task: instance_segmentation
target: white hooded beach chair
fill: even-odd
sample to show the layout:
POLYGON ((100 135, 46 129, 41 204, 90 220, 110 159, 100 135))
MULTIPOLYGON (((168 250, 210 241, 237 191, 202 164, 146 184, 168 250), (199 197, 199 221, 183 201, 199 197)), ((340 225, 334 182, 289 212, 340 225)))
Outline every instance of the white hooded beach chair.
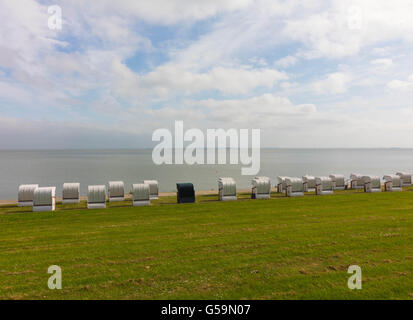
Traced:
POLYGON ((402 185, 405 186, 411 186, 412 184, 412 175, 411 173, 401 172, 397 172, 396 175, 400 176, 402 180, 402 185))
POLYGON ((285 182, 286 184, 286 196, 289 197, 304 196, 304 186, 303 179, 301 178, 292 178, 288 177, 290 178, 286 178, 285 182))
POLYGON ((124 201, 125 197, 124 192, 124 182, 120 181, 110 181, 108 184, 108 194, 109 202, 111 202, 124 201))
POLYGON ((150 189, 149 184, 142 183, 140 184, 133 184, 132 187, 132 198, 133 206, 145 206, 150 205, 150 189))
POLYGON ((277 191, 278 193, 282 193, 285 192, 285 188, 286 186, 285 182, 288 177, 284 176, 278 176, 277 178, 278 182, 277 187, 277 191))
POLYGON ((63 185, 62 198, 62 203, 64 204, 68 204, 79 203, 80 199, 80 183, 64 183, 63 185))
POLYGON ((18 206, 21 207, 29 206, 33 206, 33 201, 34 193, 35 189, 39 187, 37 184, 31 184, 27 185, 20 185, 18 191, 18 206))
POLYGON ((381 186, 380 177, 376 176, 363 176, 362 179, 364 183, 364 191, 368 193, 377 192, 381 192, 382 190, 381 186))
POLYGON ((334 184, 332 178, 328 177, 317 177, 315 178, 316 186, 316 195, 329 195, 334 193, 334 184))
POLYGON ((156 180, 145 180, 142 182, 149 185, 150 194, 150 198, 151 200, 155 200, 159 198, 159 188, 158 181, 156 180))
POLYGON ((219 194, 219 200, 222 201, 228 201, 237 200, 237 198, 236 183, 234 179, 229 177, 225 177, 223 178, 219 178, 218 182, 219 194))
POLYGON ((315 191, 316 184, 314 176, 306 175, 302 177, 304 185, 304 192, 308 192, 315 191))
POLYGON ((343 190, 346 188, 346 184, 344 175, 338 174, 332 174, 328 176, 332 179, 334 189, 337 190, 343 190))
POLYGON ((363 189, 364 187, 363 175, 355 173, 354 173, 350 175, 350 185, 351 189, 363 189))
POLYGON ((33 211, 35 212, 50 211, 55 211, 56 205, 56 187, 42 187, 40 188, 36 188, 34 192, 33 203, 33 211))
POLYGON ((251 198, 254 199, 270 199, 271 187, 271 185, 270 178, 266 177, 255 177, 252 181, 252 194, 251 198))
POLYGON ((390 175, 386 175, 383 177, 384 181, 384 190, 387 191, 391 192, 394 191, 402 191, 402 187, 403 185, 402 179, 399 175, 391 174, 390 175))
POLYGON ((87 205, 88 209, 91 209, 106 208, 106 189, 105 185, 96 185, 94 186, 88 186, 88 201, 87 205))

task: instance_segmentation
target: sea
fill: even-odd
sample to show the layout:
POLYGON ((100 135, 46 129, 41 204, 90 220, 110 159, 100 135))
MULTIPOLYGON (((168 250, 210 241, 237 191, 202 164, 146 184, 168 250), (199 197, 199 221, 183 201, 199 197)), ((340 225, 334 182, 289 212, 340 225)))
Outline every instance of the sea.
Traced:
MULTIPOLYGON (((106 184, 110 181, 124 181, 127 191, 131 190, 131 185, 149 179, 159 180, 160 192, 176 192, 176 183, 185 182, 190 182, 194 184, 196 190, 216 190, 218 177, 233 177, 237 183, 237 188, 242 189, 250 188, 252 176, 241 175, 242 164, 193 165, 181 164, 156 165, 152 159, 152 149, 135 149, 123 150, 0 150, 0 200, 17 200, 17 192, 19 184, 38 184, 42 186, 57 186, 57 197, 61 196, 63 182, 80 182, 82 195, 87 195, 87 185, 106 184)), ((285 176, 298 177, 308 174, 315 176, 327 176, 332 173, 343 174, 347 177, 352 173, 370 174, 379 176, 400 171, 413 172, 413 149, 260 149, 260 170, 257 176, 269 176, 274 186, 277 176, 285 176)))

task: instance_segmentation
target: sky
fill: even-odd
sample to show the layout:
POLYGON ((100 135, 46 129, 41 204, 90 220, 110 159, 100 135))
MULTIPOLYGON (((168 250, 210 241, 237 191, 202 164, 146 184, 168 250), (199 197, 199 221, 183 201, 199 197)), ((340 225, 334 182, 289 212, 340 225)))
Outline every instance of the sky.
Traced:
POLYGON ((183 120, 185 129, 261 129, 261 147, 346 148, 413 147, 413 18, 413 0, 360 0, 356 1, 324 0, 198 0, 153 0, 149 1, 101 0, 44 1, 40 0, 0 0, 0 149, 91 148, 130 148, 153 147, 152 134, 158 128, 173 128, 176 120, 183 120), (54 5, 61 7, 62 29, 51 29, 48 24, 54 13, 47 10, 54 5))

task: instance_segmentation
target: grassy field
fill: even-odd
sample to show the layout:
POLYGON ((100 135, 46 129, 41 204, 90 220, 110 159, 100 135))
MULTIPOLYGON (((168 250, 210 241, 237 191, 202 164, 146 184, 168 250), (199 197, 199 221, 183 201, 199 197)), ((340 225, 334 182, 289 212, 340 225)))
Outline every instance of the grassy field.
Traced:
POLYGON ((274 194, 272 200, 248 200, 248 194, 240 195, 241 200, 234 202, 216 202, 216 196, 203 196, 198 198, 197 203, 177 205, 175 197, 166 197, 154 202, 150 207, 130 207, 130 203, 110 204, 106 210, 84 210, 85 202, 78 209, 74 205, 59 207, 55 213, 31 213, 30 209, 11 206, 0 206, 0 298, 7 299, 413 299, 413 192, 409 190, 401 193, 366 194, 361 192, 343 191, 331 196, 316 197, 310 194, 300 198, 287 198, 274 194), (363 273, 363 290, 348 290, 348 265, 359 264, 363 273), (62 268, 63 290, 48 290, 47 283, 49 276, 47 270, 50 265, 58 265, 62 268))

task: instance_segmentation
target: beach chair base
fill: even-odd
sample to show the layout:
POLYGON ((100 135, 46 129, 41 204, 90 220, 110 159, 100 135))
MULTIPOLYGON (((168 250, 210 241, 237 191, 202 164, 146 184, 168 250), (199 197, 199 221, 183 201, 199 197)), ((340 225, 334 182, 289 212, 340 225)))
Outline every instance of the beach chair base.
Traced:
POLYGON ((289 197, 297 197, 304 196, 304 192, 293 192, 291 193, 286 193, 286 196, 289 197))
POLYGON ((150 200, 143 200, 138 201, 133 201, 133 205, 134 207, 137 206, 149 206, 150 204, 150 200))
POLYGON ((270 199, 270 194, 254 194, 253 192, 252 197, 252 199, 270 199))
POLYGON ((78 199, 63 199, 62 202, 62 204, 77 204, 81 201, 78 199))
POLYGON ((335 193, 332 191, 319 191, 321 192, 317 192, 316 195, 331 195, 335 193))
POLYGON ((235 201, 237 200, 237 196, 225 196, 221 197, 220 201, 235 201))
POLYGON ((18 207, 26 207, 33 206, 33 201, 25 201, 21 202, 18 202, 18 207))
POLYGON ((49 206, 34 206, 33 208, 33 212, 40 212, 55 211, 55 206, 53 205, 49 206))
POLYGON ((385 191, 388 192, 401 192, 402 190, 402 188, 398 187, 394 187, 390 188, 385 188, 385 191))
POLYGON ((88 209, 102 209, 106 208, 106 203, 88 203, 87 206, 88 209))
POLYGON ((380 189, 369 189, 364 191, 367 193, 373 193, 382 192, 382 190, 380 189))
POLYGON ((109 197, 109 202, 120 202, 125 200, 125 198, 123 197, 109 197))

